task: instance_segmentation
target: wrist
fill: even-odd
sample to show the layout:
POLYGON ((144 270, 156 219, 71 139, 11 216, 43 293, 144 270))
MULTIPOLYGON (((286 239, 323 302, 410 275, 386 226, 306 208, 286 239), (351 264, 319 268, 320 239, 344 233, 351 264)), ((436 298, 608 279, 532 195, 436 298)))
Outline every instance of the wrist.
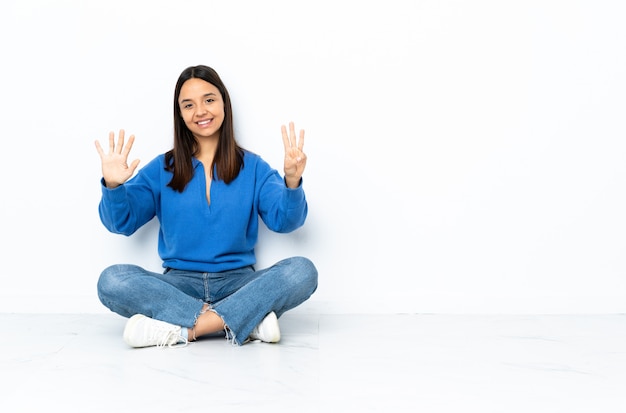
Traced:
POLYGON ((284 178, 287 187, 293 189, 298 188, 300 185, 301 181, 301 177, 295 178, 297 177, 289 177, 285 176, 285 180, 284 178))
POLYGON ((102 184, 108 189, 114 189, 121 185, 121 184, 110 182, 106 181, 103 177, 102 182, 102 184))

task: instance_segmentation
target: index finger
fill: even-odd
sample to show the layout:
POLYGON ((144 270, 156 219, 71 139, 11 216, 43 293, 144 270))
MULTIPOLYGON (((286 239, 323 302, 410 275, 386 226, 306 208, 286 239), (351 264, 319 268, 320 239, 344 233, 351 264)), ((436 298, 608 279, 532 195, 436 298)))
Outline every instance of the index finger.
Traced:
POLYGON ((287 151, 289 150, 291 146, 287 132, 286 126, 282 124, 281 128, 282 138, 284 146, 285 151, 287 151))
POLYGON ((132 148, 135 138, 135 136, 131 134, 127 141, 126 145, 123 149, 121 153, 127 158, 132 148))

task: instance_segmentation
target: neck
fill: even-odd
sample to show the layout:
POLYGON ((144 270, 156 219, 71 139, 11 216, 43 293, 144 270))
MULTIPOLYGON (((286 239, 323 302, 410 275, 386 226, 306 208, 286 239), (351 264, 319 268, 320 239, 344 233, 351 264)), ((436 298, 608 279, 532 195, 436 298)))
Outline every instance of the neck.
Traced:
POLYGON ((198 152, 196 156, 198 159, 204 162, 207 161, 212 161, 216 152, 218 143, 217 139, 209 138, 199 138, 201 139, 195 138, 198 145, 198 152))

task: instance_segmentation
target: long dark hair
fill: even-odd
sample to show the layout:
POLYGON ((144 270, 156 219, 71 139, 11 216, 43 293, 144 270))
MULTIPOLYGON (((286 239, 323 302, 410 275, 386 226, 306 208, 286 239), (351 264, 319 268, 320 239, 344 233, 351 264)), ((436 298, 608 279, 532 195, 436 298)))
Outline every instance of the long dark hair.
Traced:
POLYGON ((182 86, 186 81, 192 78, 199 78, 215 86, 221 94, 224 105, 224 119, 221 126, 218 144, 211 168, 216 170, 213 179, 221 179, 227 184, 233 181, 238 175, 243 165, 243 150, 235 140, 230 96, 223 82, 215 70, 207 66, 199 65, 186 68, 180 75, 176 84, 174 96, 174 145, 172 149, 165 153, 165 169, 173 173, 173 177, 167 186, 181 193, 193 176, 193 171, 192 157, 198 153, 198 145, 193 135, 186 125, 182 117, 178 100, 182 86))

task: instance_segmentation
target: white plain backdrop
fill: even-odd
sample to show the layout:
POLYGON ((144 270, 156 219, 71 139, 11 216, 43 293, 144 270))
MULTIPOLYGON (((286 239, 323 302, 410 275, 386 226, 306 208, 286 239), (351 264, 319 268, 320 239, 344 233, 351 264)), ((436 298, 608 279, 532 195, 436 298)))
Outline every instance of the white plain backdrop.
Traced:
POLYGON ((307 131, 305 149, 309 159, 304 181, 310 212, 306 226, 288 236, 261 231, 258 255, 260 267, 291 255, 308 255, 319 267, 319 290, 300 310, 328 313, 613 313, 626 311, 626 122, 626 3, 620 0, 468 1, 454 0, 327 1, 252 1, 4 0, 0 6, 2 162, 0 312, 108 312, 96 298, 96 281, 101 270, 112 263, 129 262, 160 270, 154 221, 131 237, 109 234, 98 220, 100 165, 93 141, 106 142, 109 131, 123 129, 137 136, 131 157, 141 159, 140 167, 172 145, 172 100, 176 78, 185 67, 202 63, 216 68, 229 89, 234 106, 236 132, 242 145, 260 154, 282 173, 280 125, 292 120, 307 131))

